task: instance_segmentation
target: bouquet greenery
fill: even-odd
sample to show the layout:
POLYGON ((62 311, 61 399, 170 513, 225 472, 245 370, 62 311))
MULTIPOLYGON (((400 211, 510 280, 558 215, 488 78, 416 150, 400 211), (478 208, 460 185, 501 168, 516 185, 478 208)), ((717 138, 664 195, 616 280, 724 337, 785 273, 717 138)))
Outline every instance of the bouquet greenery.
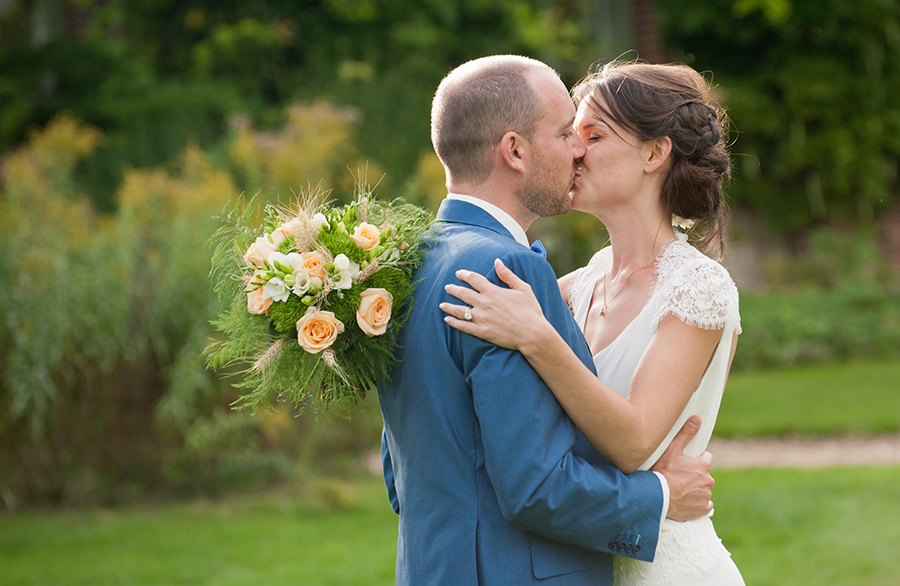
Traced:
POLYGON ((211 275, 224 308, 214 324, 225 337, 211 342, 206 350, 207 365, 216 368, 236 363, 247 365, 236 387, 249 391, 237 400, 236 407, 255 409, 271 406, 271 396, 303 408, 311 406, 318 410, 353 404, 374 388, 376 380, 386 378, 396 361, 397 336, 411 309, 412 278, 424 255, 432 215, 420 207, 397 200, 387 203, 375 199, 370 191, 360 186, 354 202, 335 208, 325 201, 326 192, 316 191, 301 197, 290 209, 266 205, 261 229, 252 219, 261 212, 252 200, 228 205, 220 218, 221 226, 211 240, 214 247, 211 275))

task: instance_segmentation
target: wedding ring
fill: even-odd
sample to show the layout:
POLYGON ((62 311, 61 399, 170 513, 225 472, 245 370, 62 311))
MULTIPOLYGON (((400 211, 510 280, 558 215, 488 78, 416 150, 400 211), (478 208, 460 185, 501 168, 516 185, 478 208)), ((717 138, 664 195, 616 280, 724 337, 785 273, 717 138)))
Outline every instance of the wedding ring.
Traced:
POLYGON ((471 321, 473 317, 472 314, 472 307, 468 306, 467 305, 463 318, 466 321, 471 321))

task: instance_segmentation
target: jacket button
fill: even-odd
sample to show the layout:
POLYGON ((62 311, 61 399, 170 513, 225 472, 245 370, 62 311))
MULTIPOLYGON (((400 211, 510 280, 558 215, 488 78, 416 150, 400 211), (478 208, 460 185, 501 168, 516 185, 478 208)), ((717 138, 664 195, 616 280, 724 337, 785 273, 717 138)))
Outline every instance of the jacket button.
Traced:
POLYGON ((619 542, 615 540, 611 540, 609 543, 609 549, 615 551, 619 542))
POLYGON ((625 549, 624 547, 626 553, 633 553, 634 547, 633 545, 629 543, 630 544, 626 544, 625 549))
POLYGON ((617 547, 617 551, 620 552, 624 551, 625 547, 625 544, 622 542, 618 542, 617 547))
POLYGON ((639 545, 634 545, 633 549, 633 553, 636 554, 638 554, 641 548, 641 546, 639 545))

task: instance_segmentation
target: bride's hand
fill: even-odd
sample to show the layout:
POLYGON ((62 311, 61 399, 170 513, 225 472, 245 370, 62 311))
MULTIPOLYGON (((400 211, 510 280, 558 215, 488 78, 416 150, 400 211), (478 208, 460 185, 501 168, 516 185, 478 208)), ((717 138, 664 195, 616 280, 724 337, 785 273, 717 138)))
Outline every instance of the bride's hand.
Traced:
POLYGON ((484 276, 471 271, 461 270, 456 273, 457 278, 470 285, 472 289, 457 285, 449 284, 444 287, 447 292, 462 301, 465 305, 441 303, 440 308, 449 315, 444 318, 449 325, 461 331, 478 337, 499 346, 510 349, 521 349, 523 344, 536 335, 541 322, 546 323, 541 307, 529 284, 518 277, 497 258, 495 262, 495 269, 499 278, 511 288, 506 289, 493 284, 484 276), (469 320, 465 320, 467 307, 471 307, 469 320))

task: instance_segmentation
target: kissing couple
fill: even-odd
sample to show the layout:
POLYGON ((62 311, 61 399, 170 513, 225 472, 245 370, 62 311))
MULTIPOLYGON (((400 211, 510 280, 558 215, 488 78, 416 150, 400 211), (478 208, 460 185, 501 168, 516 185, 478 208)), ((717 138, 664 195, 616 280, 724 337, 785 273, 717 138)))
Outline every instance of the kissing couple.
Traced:
POLYGON ((613 62, 585 78, 570 93, 550 66, 521 56, 491 56, 468 62, 451 71, 436 90, 432 111, 432 143, 445 169, 448 193, 436 217, 434 241, 416 277, 415 305, 399 339, 401 363, 378 389, 384 424, 382 448, 384 474, 390 503, 399 516, 396 582, 402 585, 743 585, 742 577, 711 523, 712 456, 706 451, 740 330, 737 288, 720 262, 725 230, 724 180, 730 173, 723 111, 710 101, 707 81, 689 66, 613 62), (525 232, 537 217, 565 213, 572 208, 595 215, 609 233, 610 245, 597 252, 586 266, 558 279, 540 251, 531 250, 525 232))

